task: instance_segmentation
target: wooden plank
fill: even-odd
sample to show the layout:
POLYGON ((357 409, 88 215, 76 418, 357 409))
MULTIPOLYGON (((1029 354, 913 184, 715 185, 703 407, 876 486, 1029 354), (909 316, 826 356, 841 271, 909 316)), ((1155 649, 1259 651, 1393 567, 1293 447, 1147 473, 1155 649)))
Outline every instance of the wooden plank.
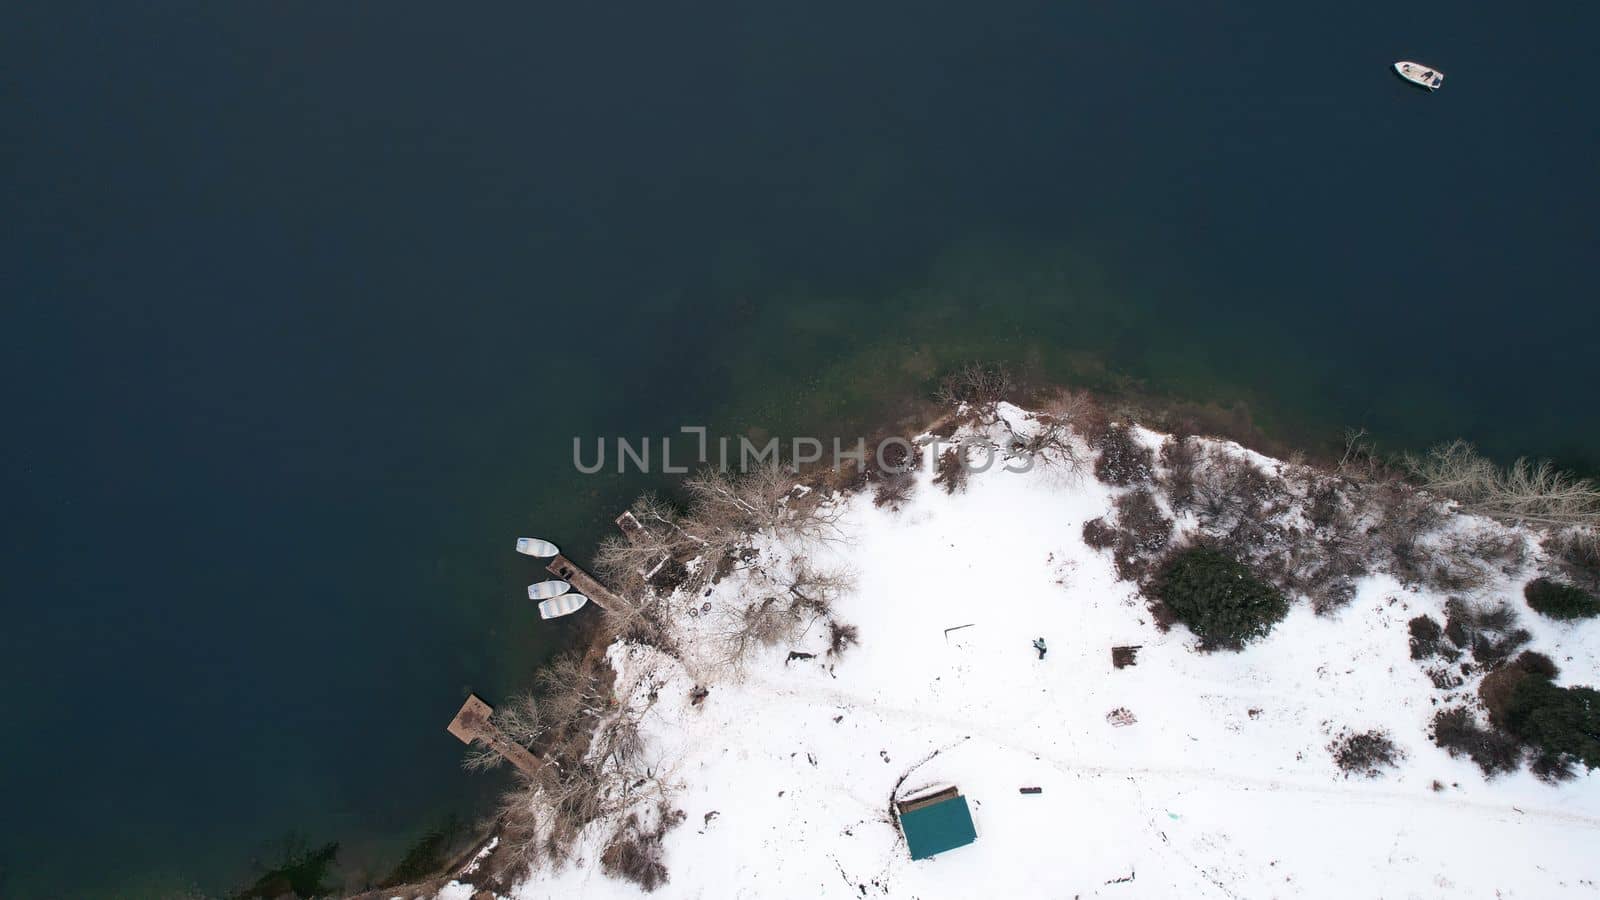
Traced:
POLYGON ((898 812, 903 815, 953 798, 959 795, 959 789, 953 786, 931 794, 897 802, 898 812))
POLYGON ((581 593, 587 595, 589 599, 604 608, 607 604, 620 605, 614 594, 570 559, 558 554, 547 566, 547 570, 558 577, 567 581, 581 593))

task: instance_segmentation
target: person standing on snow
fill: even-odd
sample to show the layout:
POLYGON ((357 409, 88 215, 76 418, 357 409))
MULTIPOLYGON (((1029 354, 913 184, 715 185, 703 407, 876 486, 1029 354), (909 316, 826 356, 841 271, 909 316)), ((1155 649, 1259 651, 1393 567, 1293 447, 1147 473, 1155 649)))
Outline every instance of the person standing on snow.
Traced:
POLYGON ((1040 637, 1032 641, 1032 645, 1038 652, 1038 659, 1042 660, 1044 658, 1047 651, 1047 647, 1044 638, 1040 637))

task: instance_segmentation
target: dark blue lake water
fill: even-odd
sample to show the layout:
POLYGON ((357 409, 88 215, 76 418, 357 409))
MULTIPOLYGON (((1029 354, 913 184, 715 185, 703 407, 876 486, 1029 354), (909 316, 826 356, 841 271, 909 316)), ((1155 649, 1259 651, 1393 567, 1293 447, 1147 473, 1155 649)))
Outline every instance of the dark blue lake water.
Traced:
POLYGON ((459 748, 442 730, 466 690, 505 698, 568 633, 539 623, 521 591, 538 566, 509 552, 517 533, 556 538, 582 559, 641 480, 574 474, 572 436, 669 434, 683 423, 788 434, 860 418, 959 359, 999 359, 1050 378, 1135 379, 1149 389, 1247 405, 1268 428, 1321 441, 1361 424, 1392 448, 1465 435, 1497 454, 1538 453, 1593 470, 1600 458, 1592 382, 1600 187, 1592 41, 1600 11, 1492 5, 924 2, 912 4, 540 4, 467 11, 430 4, 31 4, 0 13, 4 422, 3 629, 0 633, 0 896, 154 895, 182 883, 219 891, 248 880, 251 860, 286 832, 344 843, 345 868, 382 874, 408 839, 449 811, 471 815, 494 784, 458 772, 459 748), (1388 66, 1402 57, 1440 66, 1449 78, 1433 96, 1398 81, 1388 66))

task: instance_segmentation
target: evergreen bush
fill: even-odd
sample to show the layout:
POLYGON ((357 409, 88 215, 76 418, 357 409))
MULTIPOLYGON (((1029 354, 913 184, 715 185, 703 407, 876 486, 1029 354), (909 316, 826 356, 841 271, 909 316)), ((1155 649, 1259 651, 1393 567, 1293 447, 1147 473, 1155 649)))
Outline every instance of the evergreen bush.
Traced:
POLYGON ((1174 553, 1159 570, 1154 583, 1155 595, 1202 640, 1202 647, 1238 649, 1248 642, 1266 634, 1287 614, 1288 600, 1275 588, 1255 576, 1246 566, 1227 554, 1210 547, 1196 547, 1174 553))
POLYGON ((1600 614, 1600 599, 1574 586, 1553 581, 1547 578, 1537 578, 1525 586, 1524 595, 1528 605, 1536 611, 1552 618, 1567 620, 1593 617, 1600 614))

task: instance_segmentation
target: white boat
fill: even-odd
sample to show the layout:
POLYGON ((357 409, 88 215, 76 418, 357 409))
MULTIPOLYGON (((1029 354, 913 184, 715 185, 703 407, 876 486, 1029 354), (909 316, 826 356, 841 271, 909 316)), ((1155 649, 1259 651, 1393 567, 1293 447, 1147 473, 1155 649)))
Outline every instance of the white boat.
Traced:
POLYGON ((553 543, 535 538, 519 537, 516 542, 516 552, 535 557, 553 557, 559 554, 559 550, 553 543))
POLYGON ((1444 74, 1431 67, 1416 62, 1406 61, 1399 61, 1394 64, 1394 70, 1404 79, 1431 91, 1440 87, 1444 79, 1444 74))
POLYGON ((550 619, 567 615, 577 611, 587 604, 588 598, 582 594, 574 593, 568 593, 555 598, 545 600, 539 604, 539 611, 542 619, 550 619))
POLYGON ((557 597, 569 591, 571 585, 565 580, 547 580, 535 584, 529 585, 527 591, 529 600, 544 600, 557 597))

